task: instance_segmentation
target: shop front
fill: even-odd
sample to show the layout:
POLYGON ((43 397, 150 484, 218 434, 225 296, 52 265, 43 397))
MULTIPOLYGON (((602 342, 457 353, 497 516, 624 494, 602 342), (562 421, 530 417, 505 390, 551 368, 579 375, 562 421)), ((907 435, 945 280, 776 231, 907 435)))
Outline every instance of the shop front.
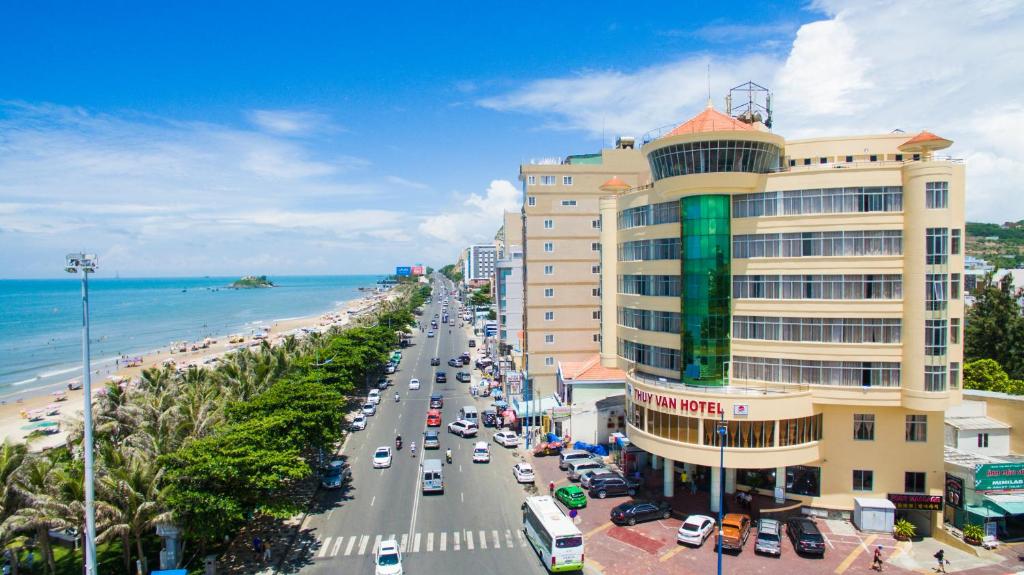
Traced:
POLYGON ((947 469, 945 490, 947 506, 944 515, 945 521, 960 529, 969 524, 983 526, 987 535, 991 535, 1005 541, 1018 541, 1024 539, 1024 463, 1000 461, 995 458, 975 455, 969 459, 965 458, 963 452, 954 452, 952 458, 947 448, 946 465, 947 469))
POLYGON ((931 535, 932 529, 932 518, 935 513, 943 510, 944 496, 919 493, 888 493, 887 498, 896 508, 895 520, 906 519, 915 526, 917 535, 926 537, 931 535))

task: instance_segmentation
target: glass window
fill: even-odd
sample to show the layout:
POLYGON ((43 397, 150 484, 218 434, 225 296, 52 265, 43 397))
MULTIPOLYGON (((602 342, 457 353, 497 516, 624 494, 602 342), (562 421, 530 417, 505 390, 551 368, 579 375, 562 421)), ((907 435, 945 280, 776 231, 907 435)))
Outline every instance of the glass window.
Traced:
POLYGON ((873 470, 853 470, 853 491, 873 491, 873 470))
POLYGON ((953 389, 959 389, 960 385, 961 367, 959 362, 950 362, 950 377, 949 375, 950 387, 953 389))
POLYGON ((528 185, 535 185, 536 183, 536 176, 534 175, 529 175, 527 178, 528 181, 528 185))
POLYGON ((926 228, 926 264, 946 264, 948 255, 948 228, 926 228))
POLYGON ((961 273, 954 273, 950 275, 950 296, 952 300, 960 299, 961 289, 961 273))
POLYGON ((989 448, 989 433, 978 433, 977 438, 977 448, 989 448))
POLYGON ((553 220, 551 219, 545 219, 543 223, 544 229, 553 229, 554 225, 553 220))
POLYGON ((926 493, 926 472, 905 472, 905 484, 904 493, 926 493))
POLYGON ((553 334, 545 334, 544 337, 544 342, 547 344, 554 343, 555 338, 553 334))
POLYGON ((793 190, 736 195, 732 197, 733 217, 756 217, 782 215, 798 215, 842 213, 891 212, 902 211, 902 187, 892 186, 890 187, 860 187, 793 190))
POLYGON ((852 155, 848 155, 846 156, 845 157, 845 162, 848 163, 852 163, 854 160, 852 155))
POLYGON ((822 385, 852 387, 900 387, 901 363, 895 362, 821 361, 739 356, 734 356, 731 366, 732 378, 741 380, 806 385, 822 385))
POLYGON ((931 209, 943 209, 948 207, 948 182, 926 182, 926 208, 931 209))
POLYGON ((574 207, 578 205, 576 200, 562 200, 561 203, 562 206, 570 207, 574 207))
POLYGON ((554 266, 552 265, 545 265, 544 268, 544 274, 547 275, 553 275, 554 271, 554 266))
POLYGON ((553 242, 545 242, 544 245, 544 251, 550 253, 554 251, 554 246, 553 242))
POLYGON ((946 309, 947 303, 946 292, 947 274, 942 273, 938 274, 926 274, 925 279, 925 287, 926 291, 925 298, 926 310, 934 311, 946 309))
POLYGON ((875 418, 874 414, 854 414, 853 418, 854 424, 854 439, 862 441, 873 441, 875 436, 875 418))
POLYGON ((817 257, 883 256, 902 255, 902 230, 883 230, 876 231, 803 232, 799 233, 767 234, 740 234, 733 237, 733 254, 735 258, 817 257))
POLYGON ((955 344, 960 344, 960 330, 961 332, 960 318, 949 318, 950 326, 950 343, 955 344))
POLYGON ((594 274, 598 274, 601 272, 601 268, 600 265, 593 265, 592 268, 592 273, 594 274))
POLYGON ((959 255, 961 250, 961 229, 951 229, 951 255, 959 255))
POLYGON ((923 442, 927 441, 927 415, 906 415, 906 425, 905 440, 909 442, 923 442))
POLYGON ((788 466, 786 469, 786 491, 795 494, 816 497, 820 497, 820 468, 808 466, 788 466))
POLYGON ((573 184, 573 176, 563 176, 563 185, 568 186, 574 185, 573 184))
POLYGON ((546 311, 544 314, 544 318, 546 321, 550 321, 554 320, 554 312, 552 311, 546 311))
POLYGON ((592 220, 592 228, 599 229, 601 228, 601 220, 599 219, 594 219, 596 220, 592 220))
POLYGON ((555 176, 551 175, 546 176, 541 176, 541 185, 546 186, 555 186, 556 182, 555 176))
POLYGON ((554 289, 552 288, 545 288, 544 291, 544 296, 547 297, 553 297, 554 295, 554 289))
POLYGON ((932 392, 940 392, 946 390, 946 365, 926 365, 924 368, 925 390, 932 392))
POLYGON ((591 250, 597 252, 595 251, 600 251, 602 245, 598 242, 592 242, 591 246, 591 250))
POLYGON ((778 169, 781 161, 781 150, 773 144, 744 141, 727 140, 686 143, 666 146, 647 154, 653 177, 656 181, 668 177, 700 173, 719 172, 742 172, 767 173, 778 169))
POLYGON ((947 320, 943 319, 925 320, 925 356, 944 356, 947 352, 947 320))
POLYGON ((554 358, 550 356, 546 357, 545 358, 545 366, 553 366, 554 364, 554 358))
POLYGON ((528 196, 528 205, 531 206, 535 206, 536 204, 536 197, 534 196, 528 196))

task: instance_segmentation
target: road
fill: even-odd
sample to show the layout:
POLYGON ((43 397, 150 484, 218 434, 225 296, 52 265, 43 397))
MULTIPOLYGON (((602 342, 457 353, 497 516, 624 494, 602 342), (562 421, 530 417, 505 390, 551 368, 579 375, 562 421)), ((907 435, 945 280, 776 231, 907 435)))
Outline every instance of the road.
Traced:
MULTIPOLYGON (((373 554, 376 542, 394 537, 404 549, 403 564, 407 573, 505 573, 523 575, 547 573, 532 548, 523 538, 520 505, 533 488, 516 484, 511 472, 516 453, 493 442, 494 429, 482 427, 478 438, 460 438, 447 432, 447 424, 456 419, 460 406, 474 405, 480 410, 490 405, 490 398, 471 398, 466 384, 455 381, 456 368, 447 366, 447 360, 469 350, 475 356, 468 344, 468 333, 461 329, 442 327, 433 339, 417 331, 412 345, 404 350, 401 365, 392 378, 395 385, 384 392, 384 398, 365 430, 352 433, 343 450, 353 469, 353 482, 347 491, 320 492, 315 507, 305 521, 293 559, 300 558, 302 574, 374 573, 373 554), (453 450, 453 463, 444 467, 445 494, 422 495, 417 468, 423 458, 443 459, 447 446, 453 450), (440 428, 441 450, 421 450, 429 397, 434 391, 444 394, 443 424, 440 428), (377 446, 394 446, 395 435, 402 434, 405 444, 388 469, 372 469, 372 455, 377 446), (489 441, 492 459, 488 464, 471 463, 472 445, 479 440, 489 441), (434 372, 440 368, 448 373, 448 383, 434 383, 434 372), (409 391, 407 381, 414 376, 421 381, 421 390, 409 391), (430 367, 431 357, 441 357, 441 367, 430 367), (408 447, 413 440, 418 445, 415 458, 408 447), (397 405, 392 396, 396 389, 402 396, 397 405)), ((433 300, 421 316, 426 324, 442 307, 437 286, 433 300)))

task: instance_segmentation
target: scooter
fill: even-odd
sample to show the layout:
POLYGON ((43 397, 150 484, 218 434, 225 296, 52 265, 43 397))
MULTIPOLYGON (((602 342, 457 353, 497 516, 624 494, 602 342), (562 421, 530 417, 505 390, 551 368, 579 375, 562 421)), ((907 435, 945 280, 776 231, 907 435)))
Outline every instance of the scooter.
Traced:
POLYGON ((446 452, 446 458, 448 465, 452 464, 452 454, 450 449, 449 448, 446 452))

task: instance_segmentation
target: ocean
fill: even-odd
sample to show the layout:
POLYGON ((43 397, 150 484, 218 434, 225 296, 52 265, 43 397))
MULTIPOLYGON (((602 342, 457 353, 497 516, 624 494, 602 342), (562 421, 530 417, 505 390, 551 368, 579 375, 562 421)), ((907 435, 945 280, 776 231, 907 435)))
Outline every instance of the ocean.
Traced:
MULTIPOLYGON (((130 279, 90 277, 89 290, 91 357, 93 366, 110 363, 122 355, 135 355, 166 348, 173 341, 196 341, 205 337, 237 333, 248 334, 259 326, 280 320, 314 315, 334 309, 343 303, 360 297, 359 287, 372 287, 384 276, 351 275, 347 276, 270 276, 277 287, 270 289, 225 290, 235 278, 226 277, 130 279)), ((70 277, 62 280, 0 280, 0 400, 75 378, 81 371, 81 281, 70 277)))

